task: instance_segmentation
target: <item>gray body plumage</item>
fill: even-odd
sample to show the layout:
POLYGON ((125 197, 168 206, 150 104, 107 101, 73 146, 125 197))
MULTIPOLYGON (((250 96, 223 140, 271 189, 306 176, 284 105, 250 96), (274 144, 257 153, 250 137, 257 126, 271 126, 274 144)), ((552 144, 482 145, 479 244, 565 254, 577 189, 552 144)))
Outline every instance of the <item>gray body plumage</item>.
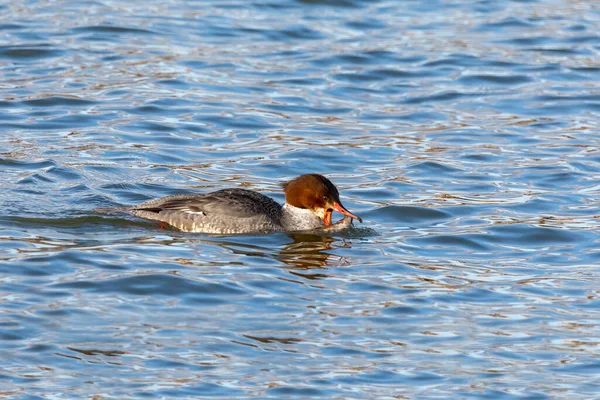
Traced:
MULTIPOLYGON (((284 211, 289 205, 283 207, 272 199, 260 193, 244 189, 225 189, 206 194, 177 195, 149 201, 124 210, 135 216, 152 220, 162 221, 184 232, 199 232, 219 234, 270 232, 288 230, 298 230, 287 222, 295 222, 295 218, 290 218, 289 212, 284 211)), ((317 221, 313 221, 308 229, 322 226, 322 222, 315 216, 317 221)))

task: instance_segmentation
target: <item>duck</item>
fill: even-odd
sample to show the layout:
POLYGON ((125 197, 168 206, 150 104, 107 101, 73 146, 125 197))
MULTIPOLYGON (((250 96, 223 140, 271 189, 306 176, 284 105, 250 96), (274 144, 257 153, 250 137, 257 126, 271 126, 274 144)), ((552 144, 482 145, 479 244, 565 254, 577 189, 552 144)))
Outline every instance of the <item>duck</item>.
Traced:
POLYGON ((321 174, 312 173, 299 176, 282 185, 285 195, 285 204, 281 205, 270 197, 258 192, 241 188, 223 189, 208 193, 175 195, 148 201, 131 207, 124 207, 119 210, 144 219, 159 221, 184 232, 191 232, 217 234, 239 234, 310 231, 332 226, 332 212, 336 211, 349 218, 359 220, 362 224, 362 219, 345 208, 340 200, 339 191, 331 181, 321 174))

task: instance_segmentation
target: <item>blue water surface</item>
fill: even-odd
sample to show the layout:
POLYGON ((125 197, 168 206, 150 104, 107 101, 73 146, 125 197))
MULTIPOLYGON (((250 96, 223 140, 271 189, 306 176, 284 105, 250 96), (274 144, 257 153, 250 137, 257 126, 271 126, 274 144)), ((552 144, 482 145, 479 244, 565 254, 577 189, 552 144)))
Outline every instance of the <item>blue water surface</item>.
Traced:
POLYGON ((0 348, 0 393, 7 398, 164 398, 591 399, 600 397, 600 138, 600 2, 563 0, 493 1, 440 0, 432 1, 289 0, 213 1, 66 1, 1 2, 0 7, 0 348), (284 201, 279 183, 307 172, 324 173, 339 187, 344 205, 365 220, 350 230, 329 235, 215 236, 183 233, 130 217, 99 214, 95 208, 128 205, 167 195, 243 186, 284 201))

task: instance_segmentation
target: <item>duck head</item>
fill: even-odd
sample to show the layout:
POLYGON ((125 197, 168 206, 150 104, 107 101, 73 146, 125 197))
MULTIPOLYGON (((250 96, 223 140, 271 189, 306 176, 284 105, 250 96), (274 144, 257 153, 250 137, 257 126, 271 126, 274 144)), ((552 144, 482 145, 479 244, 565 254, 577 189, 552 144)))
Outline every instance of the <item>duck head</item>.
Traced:
POLYGON ((358 220, 362 223, 362 219, 348 211, 342 204, 339 198, 339 192, 333 183, 325 177, 319 174, 304 174, 284 184, 283 186, 285 193, 286 203, 298 208, 310 210, 321 219, 326 227, 332 225, 332 212, 335 210, 342 214, 358 220))

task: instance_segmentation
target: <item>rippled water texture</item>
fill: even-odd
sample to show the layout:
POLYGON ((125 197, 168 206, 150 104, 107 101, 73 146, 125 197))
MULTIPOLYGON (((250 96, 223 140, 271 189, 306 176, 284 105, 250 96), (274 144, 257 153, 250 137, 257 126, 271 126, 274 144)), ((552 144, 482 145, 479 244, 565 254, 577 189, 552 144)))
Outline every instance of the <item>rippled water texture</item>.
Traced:
POLYGON ((53 1, 4 2, 0 7, 0 312, 0 395, 11 398, 220 398, 597 399, 600 392, 600 174, 600 3, 593 1, 464 1, 257 0, 253 1, 53 1), (94 208, 130 205, 161 196, 237 187, 252 188, 284 201, 278 184, 306 171, 324 173, 339 186, 344 204, 366 221, 348 231, 329 234, 220 237, 158 229, 157 224, 129 217, 100 215, 94 208))

